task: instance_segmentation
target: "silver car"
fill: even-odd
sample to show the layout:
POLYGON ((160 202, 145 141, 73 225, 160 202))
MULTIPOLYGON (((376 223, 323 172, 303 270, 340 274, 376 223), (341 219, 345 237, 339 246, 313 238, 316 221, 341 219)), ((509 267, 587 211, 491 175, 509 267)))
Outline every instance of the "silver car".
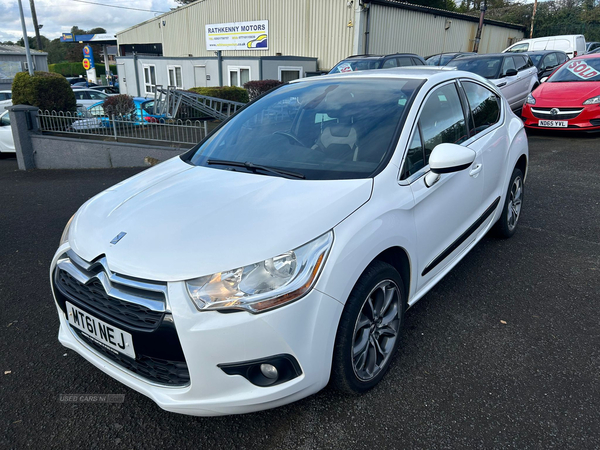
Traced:
POLYGON ((506 54, 501 53, 497 54, 491 54, 462 57, 449 62, 446 67, 454 67, 459 70, 469 71, 477 74, 489 80, 499 88, 508 101, 512 110, 515 111, 521 109, 528 96, 539 84, 537 73, 537 69, 527 55, 510 53, 506 54))

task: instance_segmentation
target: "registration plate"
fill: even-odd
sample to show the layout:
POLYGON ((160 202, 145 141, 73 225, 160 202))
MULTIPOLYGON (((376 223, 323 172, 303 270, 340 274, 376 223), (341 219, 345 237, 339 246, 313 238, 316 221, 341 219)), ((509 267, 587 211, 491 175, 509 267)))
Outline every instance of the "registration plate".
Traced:
POLYGON ((555 127, 564 128, 568 127, 568 121, 562 120, 539 120, 538 125, 542 127, 555 127))
POLYGON ((126 355, 135 359, 135 353, 131 334, 127 333, 92 316, 78 308, 66 301, 67 317, 70 325, 80 330, 85 334, 112 350, 126 355))

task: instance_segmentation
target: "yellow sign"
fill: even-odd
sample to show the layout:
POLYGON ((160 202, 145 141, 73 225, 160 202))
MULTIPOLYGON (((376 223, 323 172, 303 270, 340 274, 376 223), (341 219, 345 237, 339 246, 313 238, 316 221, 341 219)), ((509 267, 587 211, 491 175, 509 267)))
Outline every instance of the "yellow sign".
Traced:
POLYGON ((83 67, 85 70, 89 70, 91 65, 90 62, 90 60, 86 58, 84 58, 83 61, 83 67))

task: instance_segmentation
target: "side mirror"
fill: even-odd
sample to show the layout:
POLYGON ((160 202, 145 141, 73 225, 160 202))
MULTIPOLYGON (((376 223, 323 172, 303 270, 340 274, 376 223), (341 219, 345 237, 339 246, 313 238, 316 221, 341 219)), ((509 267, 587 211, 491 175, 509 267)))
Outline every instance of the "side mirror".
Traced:
POLYGON ((465 169, 472 165, 475 159, 476 155, 475 151, 457 144, 443 143, 436 146, 431 153, 429 160, 430 172, 426 175, 425 180, 427 187, 430 187, 438 181, 441 174, 457 172, 465 169))
POLYGON ((540 81, 540 83, 545 83, 548 79, 547 75, 546 77, 543 77, 540 81))
POLYGON ((505 76, 516 76, 518 73, 516 69, 508 69, 505 74, 505 76))
POLYGON ((435 173, 440 174, 456 172, 466 169, 474 162, 476 155, 475 151, 460 145, 448 143, 443 143, 436 146, 431 153, 429 160, 430 170, 435 173))

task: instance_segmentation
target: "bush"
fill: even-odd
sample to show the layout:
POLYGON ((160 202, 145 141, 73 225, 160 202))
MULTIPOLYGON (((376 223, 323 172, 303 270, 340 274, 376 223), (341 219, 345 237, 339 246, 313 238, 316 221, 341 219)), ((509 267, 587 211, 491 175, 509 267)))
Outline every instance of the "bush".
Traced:
MULTIPOLYGON (((64 63, 50 64, 48 65, 49 71, 54 73, 58 73, 66 77, 76 77, 80 75, 86 77, 86 72, 81 62, 72 63, 66 62, 64 63)), ((98 77, 105 75, 105 69, 104 64, 96 64, 96 73, 98 77)), ((116 65, 110 65, 109 68, 112 73, 116 75, 117 73, 117 69, 116 65)))
POLYGON ((249 81, 244 84, 244 87, 248 92, 249 99, 252 100, 258 97, 274 88, 283 84, 281 81, 275 80, 258 80, 254 81, 249 81))
POLYGON ((133 97, 128 95, 122 94, 118 94, 120 95, 111 96, 105 99, 103 105, 104 112, 108 115, 125 115, 132 114, 135 110, 135 105, 133 97))
POLYGON ((195 87, 188 90, 191 92, 198 93, 196 94, 212 97, 244 103, 247 103, 249 100, 248 93, 245 89, 237 87, 195 87))
POLYGON ((55 73, 36 71, 32 78, 28 72, 21 72, 15 75, 12 86, 12 100, 15 105, 19 104, 35 106, 42 110, 69 111, 76 111, 76 101, 74 93, 70 86, 69 82, 61 75, 55 73))

